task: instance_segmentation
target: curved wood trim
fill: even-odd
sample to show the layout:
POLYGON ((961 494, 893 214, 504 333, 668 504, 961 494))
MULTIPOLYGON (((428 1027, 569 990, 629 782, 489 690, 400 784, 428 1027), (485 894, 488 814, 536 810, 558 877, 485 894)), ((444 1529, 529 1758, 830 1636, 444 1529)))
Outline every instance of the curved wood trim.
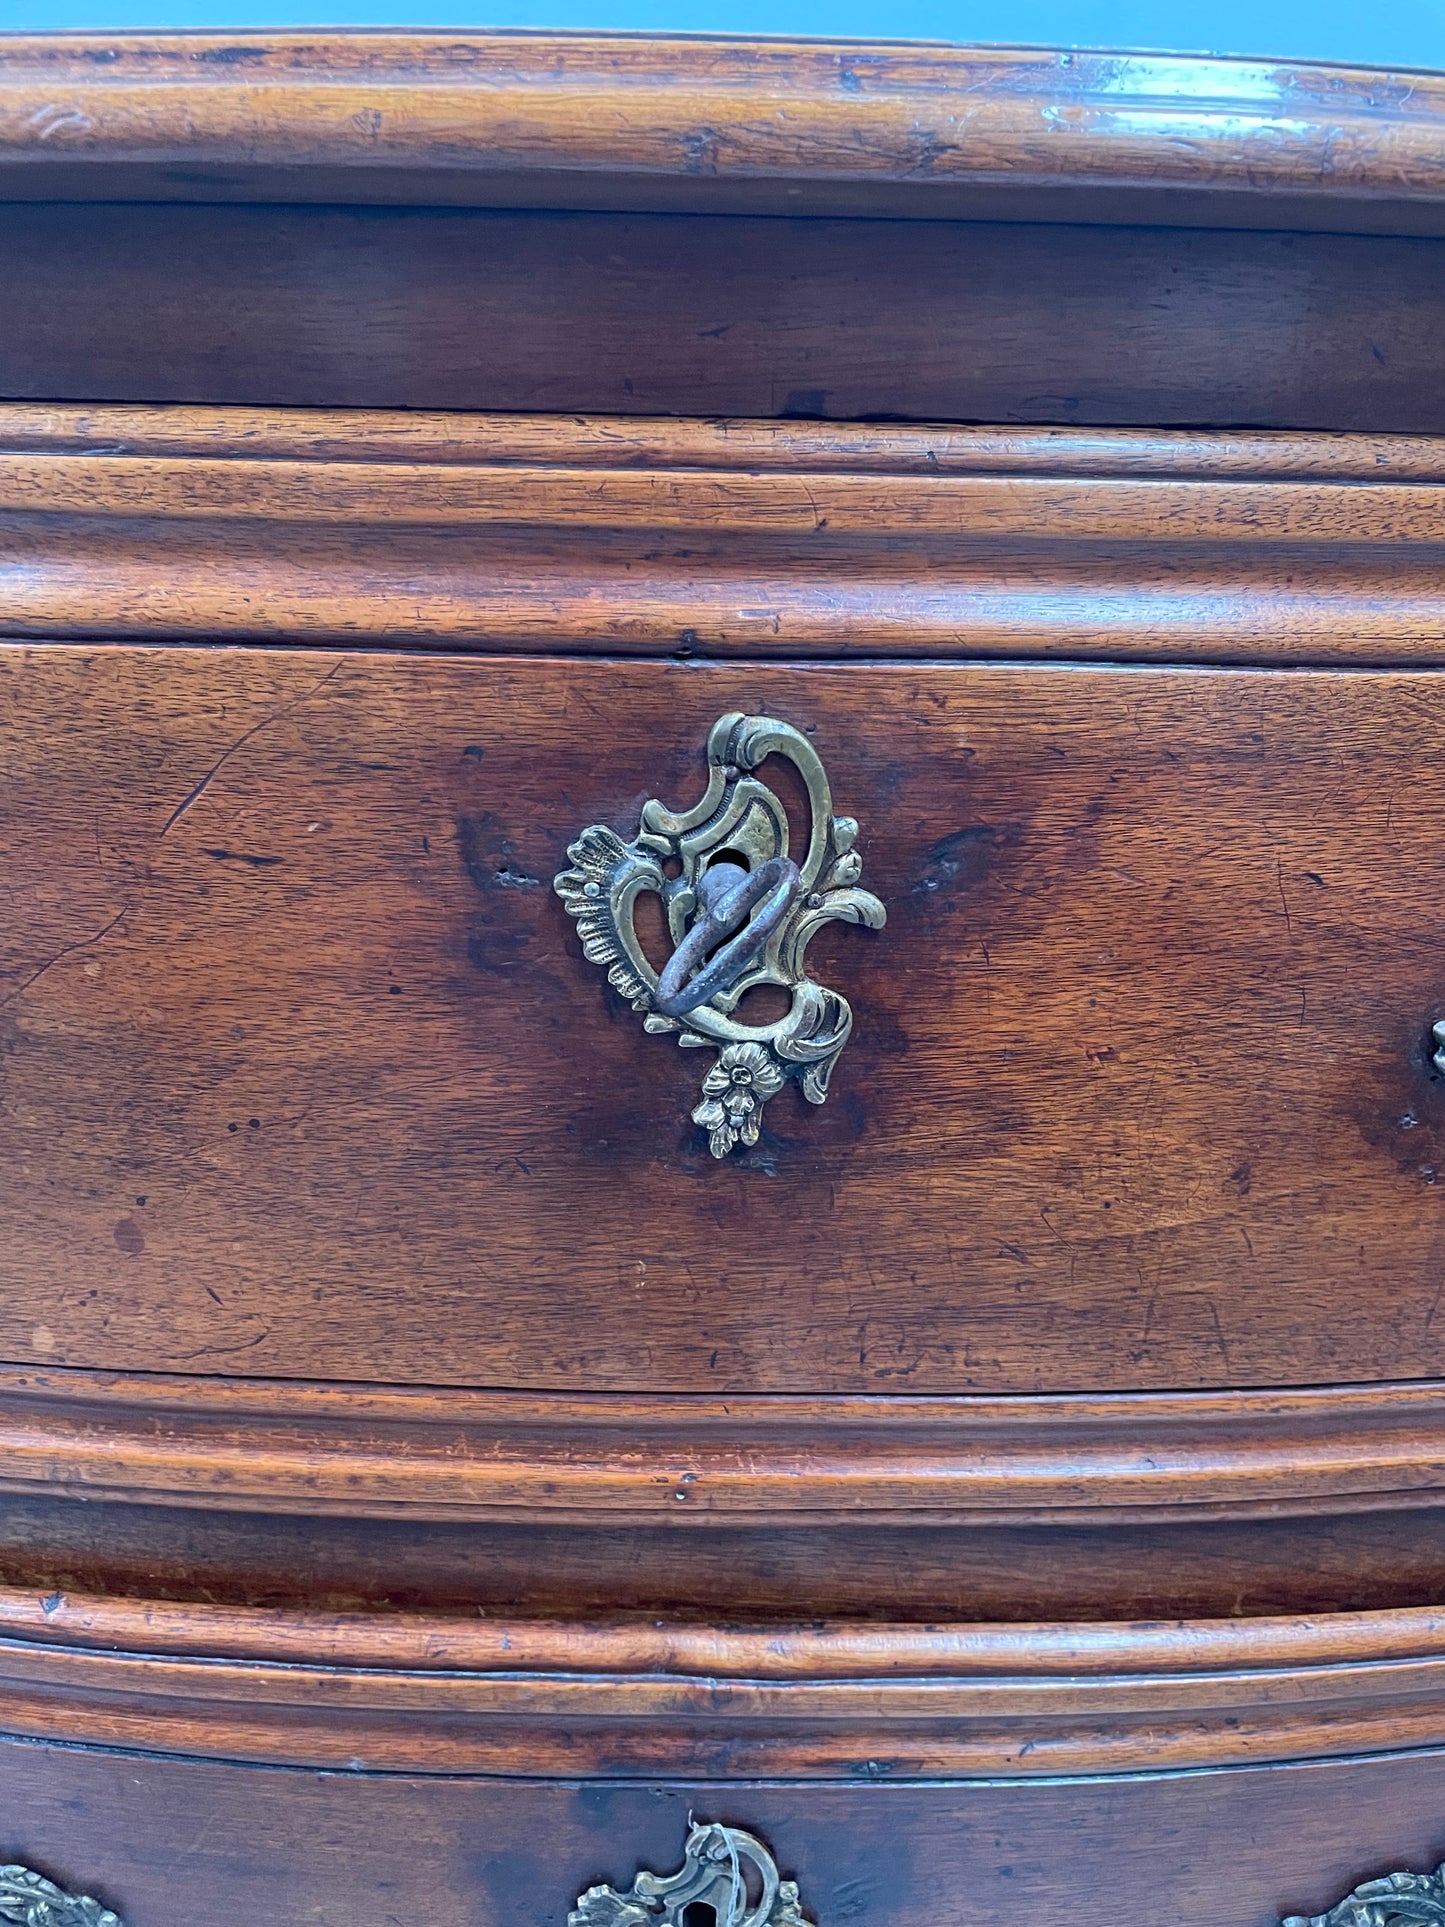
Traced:
POLYGON ((559 466, 369 463, 366 467, 257 459, 10 454, 0 459, 0 513, 344 525, 380 531, 397 527, 478 529, 521 524, 550 529, 675 531, 798 538, 829 531, 833 537, 931 536, 982 541, 1020 541, 1066 526, 1071 541, 1142 545, 1167 537, 1171 543, 1286 543, 1305 547, 1386 542, 1399 549, 1441 542, 1441 498, 1438 482, 1357 484, 1316 478, 1309 484, 1106 476, 1079 483, 1045 476, 935 475, 778 472, 768 477, 689 469, 661 473, 559 466))
POLYGON ((605 1772, 612 1778, 671 1773, 747 1778, 1010 1776, 1217 1768, 1445 1744, 1445 1616, 1432 1609, 1300 1621, 1184 1622, 1169 1626, 845 1627, 798 1631, 542 1623, 319 1615, 19 1594, 0 1592, 0 1722, 9 1734, 213 1757, 370 1770, 548 1776, 605 1772))
POLYGON ((869 655, 1432 664, 1445 659, 1441 497, 1445 440, 1409 437, 1030 432, 847 425, 582 420, 135 407, 0 407, 0 524, 9 565, 0 581, 0 635, 393 644, 482 650, 794 657, 869 655))
POLYGON ((1421 215, 1441 206, 1445 81, 1438 76, 1195 57, 896 44, 555 34, 12 35, 0 42, 0 162, 4 195, 173 198, 424 199, 500 204, 986 215, 1001 209, 1076 219, 1081 196, 1093 217, 1309 221, 1361 226, 1378 205, 1421 215))
POLYGON ((0 452, 123 458, 174 457, 241 462, 264 459, 319 463, 569 466, 597 469, 801 470, 818 473, 1041 475, 1062 479, 1086 477, 1445 483, 1445 436, 1252 430, 1200 433, 1191 430, 1004 427, 834 421, 595 416, 407 410, 0 401, 0 452))
POLYGON ((243 1510, 455 1520, 516 1519, 708 1522, 869 1520, 928 1523, 1083 1523, 1350 1512, 1445 1503, 1445 1385, 1433 1382, 1281 1392, 993 1397, 707 1397, 459 1391, 113 1374, 0 1366, 0 1490, 243 1510))
POLYGON ((342 1612, 150 1601, 102 1595, 56 1593, 41 1597, 16 1588, 0 1588, 0 1637, 92 1650, 387 1671, 655 1676, 756 1680, 1038 1678, 1240 1672, 1445 1658, 1445 1607, 1426 1606, 1371 1612, 1194 1621, 922 1624, 898 1621, 748 1627, 654 1621, 583 1622, 559 1619, 465 1619, 421 1612, 342 1612))

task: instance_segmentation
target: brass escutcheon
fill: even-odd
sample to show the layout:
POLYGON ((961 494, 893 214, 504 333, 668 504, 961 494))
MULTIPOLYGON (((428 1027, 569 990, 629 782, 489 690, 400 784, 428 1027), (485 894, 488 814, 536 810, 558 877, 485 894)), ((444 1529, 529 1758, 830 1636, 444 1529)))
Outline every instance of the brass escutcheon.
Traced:
POLYGON ((606 825, 590 825, 568 848, 569 866, 553 885, 577 926, 585 957, 607 969, 608 980, 643 1014, 647 1032, 674 1034, 682 1047, 714 1047, 719 1055, 702 1080, 702 1100, 691 1113, 717 1159, 758 1142, 764 1104, 791 1079, 815 1105, 825 1101, 833 1068, 852 1030, 853 1012, 844 996, 807 976, 804 953, 814 933, 832 919, 881 928, 887 913, 877 897, 858 887, 857 821, 833 814, 830 787, 820 757, 802 731, 771 718, 731 713, 720 717, 708 735, 708 788, 693 810, 676 814, 655 798, 645 803, 637 836, 629 843, 606 825), (774 754, 789 759, 804 780, 811 818, 806 852, 791 855, 786 807, 755 771, 774 754), (660 894, 674 953, 659 974, 648 961, 635 929, 635 904, 644 889, 660 894), (743 997, 758 985, 774 985, 790 993, 788 1013, 772 1023, 749 1025, 733 1015, 743 997))
POLYGON ((0 1922, 9 1927, 123 1927, 118 1917, 90 1896, 69 1894, 35 1870, 20 1864, 0 1865, 0 1922))
POLYGON ((640 1871, 626 1893, 603 1884, 584 1891, 568 1918, 568 1927, 703 1927, 804 1927, 812 1927, 801 1912, 797 1884, 781 1878, 775 1860, 760 1840, 746 1831, 714 1823, 693 1823, 689 1830, 682 1869, 668 1877, 640 1871))
POLYGON ((1281 1927, 1445 1927, 1445 1865, 1430 1873, 1396 1872, 1367 1881, 1326 1913, 1309 1917, 1290 1916, 1281 1921, 1281 1927))

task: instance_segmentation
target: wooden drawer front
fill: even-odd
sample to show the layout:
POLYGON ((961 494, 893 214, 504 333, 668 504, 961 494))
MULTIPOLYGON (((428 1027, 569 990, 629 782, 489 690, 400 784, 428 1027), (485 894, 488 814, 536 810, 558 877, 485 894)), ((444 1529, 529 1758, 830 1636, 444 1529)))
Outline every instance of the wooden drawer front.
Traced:
POLYGON ((680 1866, 690 1815, 755 1831, 799 1888, 800 1911, 817 1926, 1033 1927, 1057 1919, 1088 1927, 1137 1921, 1187 1927, 1276 1927, 1282 1913, 1324 1910, 1369 1874, 1430 1867, 1441 1850, 1445 1754, 1267 1770, 1004 1786, 981 1783, 910 1787, 502 1782, 280 1771, 0 1742, 0 1780, 7 1810, 6 1853, 115 1909, 126 1927, 230 1927, 254 1919, 323 1927, 384 1927, 413 1920, 440 1927, 562 1927, 580 1893, 599 1882, 626 1889, 640 1867, 666 1874, 680 1866))
POLYGON ((702 665, 11 645, 1 653, 3 958, 0 998, 0 1353, 50 1364, 483 1385, 920 1392, 1323 1382, 1438 1373, 1445 1098, 1430 1069, 1430 1023, 1444 1012, 1445 794, 1433 768, 1445 710, 1441 675, 893 665, 702 665), (830 925, 809 962, 853 1002, 857 1023, 823 1107, 781 1092, 756 1147, 718 1162, 689 1118, 703 1067, 608 992, 550 886, 572 838, 594 820, 632 836, 644 797, 689 808, 701 794, 707 730, 727 710, 775 714, 811 732, 890 919, 880 933, 830 925))

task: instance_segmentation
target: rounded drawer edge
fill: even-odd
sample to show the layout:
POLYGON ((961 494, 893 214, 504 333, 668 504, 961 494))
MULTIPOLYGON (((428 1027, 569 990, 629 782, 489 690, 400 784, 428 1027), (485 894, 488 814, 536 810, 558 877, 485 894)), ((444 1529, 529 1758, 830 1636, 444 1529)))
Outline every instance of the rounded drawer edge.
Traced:
POLYGON ((1445 1746, 1445 1611, 1429 1608, 1297 1618, 1143 1624, 935 1625, 867 1623, 748 1628, 635 1620, 589 1623, 415 1614, 309 1612, 23 1592, 0 1590, 0 1722, 14 1736, 271 1764, 404 1773, 632 1779, 697 1774, 731 1780, 1030 1778, 1218 1768, 1445 1746))

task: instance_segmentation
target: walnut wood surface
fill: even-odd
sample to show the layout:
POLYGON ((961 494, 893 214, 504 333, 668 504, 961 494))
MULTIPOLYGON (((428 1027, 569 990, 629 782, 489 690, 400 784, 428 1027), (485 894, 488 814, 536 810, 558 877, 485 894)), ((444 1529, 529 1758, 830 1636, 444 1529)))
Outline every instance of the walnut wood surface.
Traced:
POLYGON ((8 275, 0 397, 584 412, 1297 428, 1418 433, 1445 432, 1445 312, 1440 304, 1445 242, 1415 238, 1143 228, 358 207, 26 205, 0 205, 0 240, 8 275))
MULTIPOLYGON (((1415 483, 1445 482, 1445 437, 1234 431, 1227 435, 1186 430, 1033 428, 972 425, 623 417, 429 411, 9 402, 0 406, 0 454, 85 454, 98 469, 96 507, 109 512, 103 458, 177 457, 240 461, 269 458, 310 462, 562 468, 834 473, 1140 478, 1415 483)), ((353 507, 367 480, 352 472, 346 481, 353 507)))
POLYGON ((55 647, 3 651, 6 764, 4 1355, 54 1365, 571 1389, 946 1392, 1301 1384, 1428 1375, 1437 1361, 1440 1100, 1426 1048, 1442 999, 1437 933, 1442 812, 1428 773, 1445 687, 1433 676, 890 665, 796 668, 55 647), (725 709, 766 710, 816 731, 841 807, 862 820, 866 878, 891 907, 885 935, 837 929, 813 963, 855 1001, 859 1024, 826 1107, 774 1106, 757 1152, 716 1165, 688 1122, 698 1068, 609 1000, 547 885, 573 835, 593 819, 631 830, 642 797, 694 800, 706 729, 725 709))
POLYGON ((1319 1619, 1233 1619, 1162 1624, 1069 1623, 1032 1625, 807 1624, 758 1628, 630 1621, 603 1623, 536 1619, 490 1622, 432 1614, 366 1614, 238 1609, 201 1601, 178 1604, 127 1597, 49 1595, 0 1588, 0 1627, 6 1640, 69 1650, 371 1670, 469 1675, 551 1674, 612 1679, 620 1684, 646 1677, 820 1682, 1008 1679, 1016 1683, 1065 1676, 1071 1680, 1200 1675, 1212 1689, 1221 1673, 1445 1661, 1445 1608, 1427 1607, 1388 1613, 1338 1613, 1319 1619))
POLYGON ((854 653, 1429 663, 1444 658, 1445 442, 1425 437, 1244 435, 687 421, 102 406, 71 408, 0 406, 0 629, 22 634, 422 643, 449 648, 803 656, 854 653))
POLYGON ((297 36, 0 40, 0 237, 9 269, 1 380, 0 778, 0 1358, 0 1455, 0 1846, 147 1927, 240 1921, 559 1923, 584 1885, 676 1865, 688 1811, 757 1828, 819 1922, 1262 1927, 1328 1906, 1366 1875, 1439 1860, 1445 1753, 1439 1193, 1445 1110, 1427 1039, 1445 1004, 1439 961, 1442 490, 1442 85, 1434 79, 1124 56, 568 37, 297 36), (773 711, 814 731, 891 921, 816 947, 860 1019, 828 1107, 779 1111, 755 1154, 719 1168, 687 1125, 697 1068, 606 997, 547 885, 578 828, 698 794, 704 730, 724 708, 773 711))
POLYGON ((845 1520, 710 1518, 675 1527, 665 1515, 637 1524, 606 1514, 558 1522, 552 1513, 459 1523, 400 1515, 352 1517, 222 1510, 85 1498, 57 1482, 48 1498, 8 1494, 0 1519, 0 1583, 43 1598, 63 1591, 318 1611, 436 1611, 497 1617, 595 1619, 632 1612, 685 1624, 794 1624, 803 1605, 811 1615, 875 1622, 1167 1618, 1396 1610, 1445 1598, 1445 1510, 1331 1512, 1243 1521, 1200 1518, 1184 1506, 1157 1524, 1056 1518, 1033 1525, 937 1523, 866 1515, 845 1520))
POLYGON ((887 1625, 757 1629, 519 1621, 272 1611, 0 1593, 0 1674, 8 1733, 206 1757, 431 1774, 473 1772, 541 1779, 602 1772, 615 1779, 677 1775, 903 1778, 982 1775, 1010 1778, 1221 1767, 1438 1746, 1445 1737, 1445 1623, 1436 1609, 1324 1617, 1320 1620, 990 1627, 887 1625))
POLYGON ((6 1848, 77 1892, 93 1892, 139 1927, 234 1927, 239 1917, 342 1927, 423 1920, 431 1927, 507 1927, 522 1910, 542 1927, 560 1927, 581 1890, 603 1880, 627 1887, 637 1869, 675 1870, 691 1816, 755 1829, 799 1888, 807 1918, 828 1922, 861 1918, 880 1927, 1029 1927, 1061 1917, 1084 1927, 1117 1927, 1121 1917, 1186 1927, 1235 1927, 1275 1927, 1282 1912, 1324 1910, 1368 1874, 1433 1867, 1440 1855, 1445 1756, 1435 1751, 1366 1762, 1050 1783, 825 1786, 685 1781, 646 1786, 569 1781, 535 1783, 289 1771, 12 1743, 0 1745, 0 1786, 9 1814, 6 1848))
POLYGON ((873 1522, 927 1524, 1097 1526, 1207 1519, 1238 1520, 1438 1508, 1445 1493, 1445 1386, 1429 1383, 1280 1391, 1054 1397, 727 1397, 447 1391, 159 1374, 128 1378, 109 1373, 0 1367, 0 1485, 9 1493, 49 1493, 226 1510, 463 1521, 702 1525, 873 1522))
POLYGON ((548 34, 325 34, 17 35, 0 40, 0 196, 53 198, 415 200, 544 205, 990 215, 1023 207, 1056 217, 1440 228, 1445 87, 1439 75, 1177 56, 906 44, 548 34))
POLYGON ((1440 1507, 1438 1386, 1053 1400, 728 1398, 493 1394, 8 1370, 1 1405, 0 1580, 44 1594, 67 1589, 303 1607, 429 1608, 572 1616, 631 1610, 709 1620, 748 1613, 777 1623, 807 1611, 873 1619, 1256 1614, 1386 1608, 1436 1601, 1445 1587, 1445 1514, 1440 1507))

